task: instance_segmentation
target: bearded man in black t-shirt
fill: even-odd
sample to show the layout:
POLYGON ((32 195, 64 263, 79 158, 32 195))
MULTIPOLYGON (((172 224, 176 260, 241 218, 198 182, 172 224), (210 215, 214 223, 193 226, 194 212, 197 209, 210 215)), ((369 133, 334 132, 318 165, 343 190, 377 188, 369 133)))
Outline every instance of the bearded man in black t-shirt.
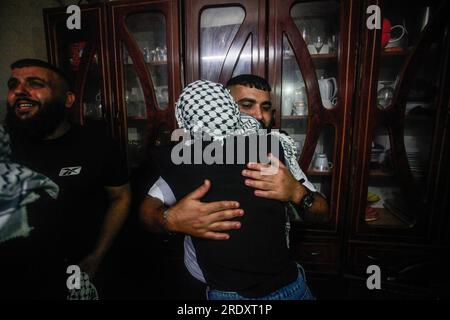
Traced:
POLYGON ((11 64, 11 74, 8 83, 6 126, 11 137, 12 160, 51 178, 59 186, 60 191, 52 221, 48 221, 58 229, 58 240, 55 246, 66 268, 70 265, 78 265, 92 280, 124 221, 129 210, 130 196, 126 163, 114 143, 98 132, 71 124, 68 113, 74 104, 75 96, 70 89, 70 81, 63 71, 46 62, 33 59, 23 59, 11 64))

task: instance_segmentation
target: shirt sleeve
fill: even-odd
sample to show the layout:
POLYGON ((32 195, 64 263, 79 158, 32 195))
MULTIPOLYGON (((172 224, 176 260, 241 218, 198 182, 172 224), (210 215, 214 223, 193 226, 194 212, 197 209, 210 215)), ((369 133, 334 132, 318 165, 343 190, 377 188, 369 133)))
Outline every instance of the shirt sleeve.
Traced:
POLYGON ((159 178, 152 186, 148 192, 148 195, 157 198, 163 202, 166 206, 171 206, 176 203, 176 199, 174 194, 172 190, 165 180, 161 177, 159 177, 159 178))
POLYGON ((317 192, 317 190, 314 185, 310 182, 302 170, 300 168, 300 173, 301 177, 299 181, 300 183, 308 189, 313 192, 317 192))

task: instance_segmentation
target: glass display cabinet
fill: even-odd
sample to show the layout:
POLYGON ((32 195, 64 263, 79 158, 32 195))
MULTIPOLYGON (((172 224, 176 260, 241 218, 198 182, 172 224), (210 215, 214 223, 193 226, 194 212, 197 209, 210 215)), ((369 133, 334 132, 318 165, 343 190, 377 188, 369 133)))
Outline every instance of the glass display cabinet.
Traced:
POLYGON ((377 1, 215 1, 186 0, 185 4, 186 30, 193 31, 186 34, 186 77, 188 82, 203 78, 224 83, 232 76, 241 73, 250 73, 266 76, 272 87, 272 101, 275 108, 276 126, 293 137, 299 150, 299 163, 309 178, 330 203, 331 217, 328 221, 304 221, 295 223, 291 244, 294 257, 304 265, 318 274, 342 274, 347 279, 357 279, 358 285, 362 284, 366 265, 378 262, 389 270, 383 281, 397 286, 402 283, 397 273, 409 268, 423 274, 428 270, 421 266, 432 264, 439 255, 436 247, 440 241, 432 230, 449 219, 441 211, 443 201, 436 199, 437 183, 443 184, 448 173, 442 163, 449 160, 442 151, 449 142, 444 133, 448 115, 449 59, 448 22, 445 18, 445 1, 437 2, 423 1, 416 3, 377 1), (371 5, 379 5, 381 28, 373 30, 366 28, 367 7, 371 5), (266 58, 262 64, 258 57, 266 58), (427 250, 419 245, 429 245, 427 250))
MULTIPOLYGON (((308 121, 312 120, 308 114, 314 114, 313 108, 320 109, 319 113, 327 111, 337 107, 338 95, 338 57, 337 52, 339 29, 339 2, 326 2, 308 3, 295 3, 290 10, 290 18, 294 22, 296 29, 283 32, 283 38, 281 52, 282 56, 281 87, 281 128, 288 132, 294 140, 301 155, 311 158, 309 161, 301 160, 302 168, 321 193, 329 199, 331 194, 331 186, 335 156, 334 150, 335 138, 335 127, 330 124, 324 124, 317 133, 308 132, 308 121), (307 84, 295 56, 294 51, 290 42, 290 38, 299 38, 299 34, 304 39, 299 44, 306 47, 310 57, 315 75, 310 75, 313 79, 307 84), (312 133, 316 135, 315 149, 312 158, 307 154, 314 148, 310 148, 303 153, 306 137, 311 137, 312 133), (309 106, 308 92, 310 97, 318 85, 321 100, 309 106)), ((307 146, 313 141, 308 138, 307 146)))
POLYGON ((276 108, 276 122, 279 127, 293 137, 299 151, 299 164, 315 187, 328 201, 330 208, 330 216, 328 220, 319 219, 294 223, 291 242, 293 256, 310 270, 320 273, 338 274, 343 261, 344 246, 342 245, 347 212, 346 207, 351 146, 349 142, 351 130, 351 112, 354 102, 354 96, 349 92, 354 92, 357 66, 357 57, 356 53, 358 28, 357 21, 360 7, 355 1, 286 1, 282 3, 275 1, 269 1, 268 32, 268 58, 267 77, 273 88, 273 98, 276 108))
POLYGON ((67 30, 66 25, 67 14, 61 8, 44 10, 49 60, 67 71, 75 79, 75 91, 78 97, 74 114, 75 121, 83 125, 89 125, 101 122, 108 126, 109 132, 120 140, 123 149, 127 156, 129 167, 133 171, 142 161, 148 146, 157 144, 175 128, 173 106, 181 90, 178 7, 177 1, 116 1, 112 3, 81 6, 82 30, 67 30))
MULTIPOLYGON (((299 162, 301 167, 311 181, 330 203, 332 219, 319 227, 324 231, 335 232, 339 229, 339 209, 344 203, 338 199, 345 188, 342 177, 346 175, 346 168, 343 164, 348 162, 349 146, 346 142, 349 128, 349 113, 352 102, 352 97, 341 94, 353 89, 353 71, 355 60, 355 54, 347 48, 355 45, 355 40, 347 32, 352 22, 352 13, 348 2, 330 1, 300 2, 291 0, 282 4, 272 0, 273 11, 269 19, 269 56, 268 77, 274 89, 273 93, 277 110, 276 116, 278 125, 293 137, 299 151, 299 162), (340 19, 344 12, 349 13, 349 19, 340 19)), ((306 220, 302 227, 310 229, 306 220)), ((319 226, 315 223, 313 229, 318 230, 319 226)))
POLYGON ((105 36, 106 28, 104 23, 106 14, 105 6, 101 5, 83 7, 81 17, 81 25, 85 28, 70 30, 66 27, 67 14, 59 8, 44 10, 44 17, 49 61, 63 68, 71 79, 76 96, 76 100, 71 113, 72 120, 79 124, 99 127, 111 134, 113 129, 111 106, 112 102, 108 62, 107 40, 105 36))
POLYGON ((412 4, 402 1, 390 2, 384 1, 381 5, 383 32, 365 33, 364 61, 370 77, 361 78, 362 99, 358 125, 362 133, 359 137, 361 148, 364 152, 359 153, 358 174, 364 176, 357 202, 358 218, 353 228, 356 233, 377 233, 403 236, 428 237, 427 232, 433 212, 433 202, 431 198, 435 191, 436 167, 443 141, 441 131, 444 126, 446 104, 442 99, 445 90, 443 85, 445 68, 448 58, 446 50, 447 40, 445 15, 442 3, 421 2, 412 4), (362 105, 367 106, 363 113, 362 105), (409 10, 403 10, 407 4, 409 10))
POLYGON ((389 285, 405 286, 413 292, 418 286, 429 290, 440 281, 437 275, 442 275, 442 260, 445 255, 440 246, 442 242, 438 231, 448 218, 443 218, 442 201, 438 195, 445 190, 439 189, 448 174, 444 164, 449 160, 443 157, 443 149, 448 148, 449 142, 445 135, 445 128, 448 124, 449 50, 449 35, 448 4, 444 1, 422 1, 414 3, 403 1, 366 2, 366 6, 376 4, 381 8, 382 29, 378 30, 365 29, 362 33, 361 60, 362 70, 357 89, 360 95, 355 108, 354 135, 354 181, 350 199, 351 221, 347 263, 350 273, 364 275, 368 264, 378 264, 384 271, 382 280, 389 285))
POLYGON ((144 157, 146 146, 160 143, 175 128, 174 104, 181 90, 181 79, 188 83, 202 78, 225 84, 234 75, 250 73, 266 77, 271 85, 276 127, 292 136, 297 146, 299 165, 330 205, 329 219, 294 221, 291 236, 292 256, 309 270, 313 283, 336 288, 335 296, 366 294, 367 265, 378 264, 383 270, 382 288, 385 293, 408 292, 407 296, 431 297, 442 286, 443 260, 450 244, 448 191, 450 178, 449 127, 450 119, 450 29, 448 16, 450 2, 422 0, 418 2, 362 0, 190 0, 132 1, 122 0, 86 6, 82 10, 82 31, 68 31, 65 27, 65 9, 49 9, 44 11, 49 60, 65 68, 74 78, 78 97, 74 115, 76 120, 85 125, 101 124, 121 141, 131 168, 135 168, 144 157), (380 7, 380 28, 369 29, 367 8, 374 5, 380 7))

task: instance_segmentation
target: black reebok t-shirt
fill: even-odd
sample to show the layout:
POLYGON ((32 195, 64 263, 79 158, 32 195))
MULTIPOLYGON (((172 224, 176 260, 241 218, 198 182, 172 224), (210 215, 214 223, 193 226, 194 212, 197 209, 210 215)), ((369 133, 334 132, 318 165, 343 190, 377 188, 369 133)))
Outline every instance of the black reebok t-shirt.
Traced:
POLYGON ((128 180, 128 175, 126 163, 117 145, 115 144, 101 132, 85 127, 73 126, 66 134, 56 139, 30 142, 18 141, 12 141, 12 160, 45 175, 54 181, 60 188, 56 207, 57 213, 55 217, 60 239, 58 248, 66 263, 75 264, 92 252, 97 241, 108 205, 108 200, 105 186, 119 186, 125 184, 128 180))

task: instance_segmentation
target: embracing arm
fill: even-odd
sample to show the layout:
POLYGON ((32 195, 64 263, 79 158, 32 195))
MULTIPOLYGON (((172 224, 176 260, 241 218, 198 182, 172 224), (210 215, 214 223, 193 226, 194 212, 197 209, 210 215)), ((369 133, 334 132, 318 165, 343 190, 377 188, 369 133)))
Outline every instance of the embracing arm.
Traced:
POLYGON ((155 197, 147 195, 141 204, 139 210, 139 214, 141 221, 148 230, 157 233, 162 233, 166 231, 169 231, 166 224, 163 214, 166 208, 161 200, 155 197))
POLYGON ((203 196, 207 193, 211 185, 210 181, 206 180, 201 186, 183 198, 168 209, 164 205, 161 200, 147 195, 140 207, 140 216, 141 220, 148 229, 155 232, 161 232, 165 231, 182 233, 197 237, 219 240, 226 240, 230 236, 222 231, 234 229, 239 229, 241 226, 240 222, 234 221, 227 221, 244 214, 243 210, 239 208, 239 204, 235 201, 221 201, 206 203, 200 201, 203 196), (164 212, 167 210, 166 215, 167 219, 164 218, 164 212))

